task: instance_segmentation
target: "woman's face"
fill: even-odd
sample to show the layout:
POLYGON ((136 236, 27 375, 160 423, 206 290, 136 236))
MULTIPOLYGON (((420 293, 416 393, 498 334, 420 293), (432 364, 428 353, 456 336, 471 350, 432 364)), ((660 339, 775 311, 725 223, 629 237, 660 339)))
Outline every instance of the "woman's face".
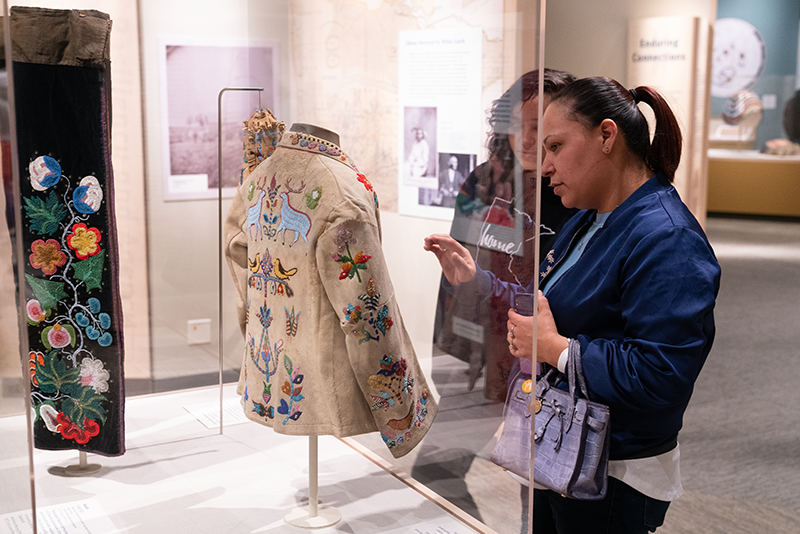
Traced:
MULTIPOLYGON (((537 166, 538 134, 538 96, 514 107, 512 122, 509 131, 509 141, 515 155, 525 170, 536 170, 537 166)), ((549 104, 550 98, 544 95, 544 108, 549 104)))
POLYGON ((607 182, 601 171, 603 137, 600 127, 589 129, 568 116, 563 107, 557 102, 548 107, 543 117, 543 133, 544 159, 542 165, 542 175, 550 177, 550 186, 554 188, 554 193, 560 197, 564 206, 570 208, 604 210, 608 195, 607 182))

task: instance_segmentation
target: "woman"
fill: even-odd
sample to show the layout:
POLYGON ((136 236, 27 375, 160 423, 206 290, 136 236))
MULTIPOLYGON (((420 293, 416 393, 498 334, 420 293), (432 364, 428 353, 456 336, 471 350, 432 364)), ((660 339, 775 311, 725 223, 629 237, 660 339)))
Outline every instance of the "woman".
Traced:
MULTIPOLYGON (((471 247, 482 268, 494 272, 501 279, 526 285, 535 278, 538 264, 533 261, 534 229, 532 222, 536 206, 535 182, 537 165, 538 129, 538 97, 539 69, 524 74, 498 99, 494 101, 488 113, 490 131, 487 143, 488 159, 469 174, 456 199, 456 209, 450 235, 456 240, 471 247), (474 237, 476 224, 489 236, 515 235, 514 248, 522 252, 513 256, 504 251, 493 250, 474 237), (513 234, 516 210, 526 213, 524 232, 513 234)), ((470 363, 470 387, 486 366, 484 395, 488 399, 503 402, 506 398, 508 378, 515 360, 508 350, 505 322, 508 307, 506 301, 489 299, 475 306, 469 292, 455 292, 458 306, 454 306, 450 288, 440 290, 434 338, 441 349, 470 363), (483 342, 479 343, 454 334, 451 322, 455 315, 483 327, 483 342)), ((557 234, 566 222, 578 210, 566 209, 548 186, 543 188, 541 199, 541 225, 540 259, 551 247, 557 234)), ((553 97, 575 79, 570 73, 552 69, 543 69, 544 108, 553 97)))
MULTIPOLYGON (((543 117, 544 172, 565 206, 581 209, 567 224, 540 268, 537 360, 564 371, 568 353, 581 358, 590 398, 611 408, 611 457, 607 498, 600 501, 575 501, 541 488, 534 491, 534 533, 645 533, 661 526, 669 503, 682 494, 677 437, 694 384, 711 347, 715 333, 713 310, 719 286, 720 268, 704 233, 671 184, 681 157, 681 136, 677 121, 662 96, 648 86, 629 91, 609 78, 589 78, 576 81, 551 101, 543 117), (651 106, 657 122, 651 146, 647 122, 636 105, 641 102, 651 106)), ((431 235, 424 246, 436 254, 450 283, 467 283, 508 299, 520 288, 500 282, 479 268, 448 240, 431 235)), ((516 356, 532 355, 532 320, 508 310, 509 349, 516 356)))

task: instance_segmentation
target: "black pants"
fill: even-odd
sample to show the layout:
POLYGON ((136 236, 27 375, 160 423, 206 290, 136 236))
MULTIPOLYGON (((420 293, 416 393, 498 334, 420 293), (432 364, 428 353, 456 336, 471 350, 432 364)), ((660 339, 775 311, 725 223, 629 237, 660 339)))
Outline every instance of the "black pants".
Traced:
POLYGON ((609 477, 608 484, 608 492, 605 499, 597 501, 580 501, 563 497, 559 494, 549 490, 534 490, 533 534, 644 534, 654 531, 663 524, 667 509, 670 503, 650 498, 620 481, 609 477))

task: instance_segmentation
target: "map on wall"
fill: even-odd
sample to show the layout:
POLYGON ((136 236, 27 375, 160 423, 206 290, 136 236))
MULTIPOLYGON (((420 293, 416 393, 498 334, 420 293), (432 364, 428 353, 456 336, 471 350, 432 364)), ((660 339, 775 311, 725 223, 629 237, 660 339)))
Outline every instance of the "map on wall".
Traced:
POLYGON ((765 48, 763 39, 757 29, 749 23, 743 20, 734 18, 723 18, 716 21, 714 25, 712 64, 711 95, 715 97, 728 98, 738 91, 748 89, 754 85, 764 68, 765 56, 765 48))
MULTIPOLYGON (((492 100, 502 95, 504 0, 475 0, 471 2, 424 3, 410 0, 394 1, 316 0, 312 2, 289 2, 293 38, 303 45, 291 48, 289 56, 295 72, 292 98, 294 115, 298 121, 313 123, 338 132, 344 149, 376 188, 382 211, 398 211, 398 178, 408 156, 404 148, 411 145, 399 137, 399 131, 412 136, 411 126, 402 130, 402 123, 410 120, 415 113, 423 120, 442 126, 447 114, 436 102, 401 102, 399 72, 399 35, 403 32, 441 30, 478 31, 481 61, 479 85, 480 99, 473 109, 463 111, 481 122, 492 100)), ((421 176, 437 180, 441 160, 448 162, 455 153, 459 173, 468 173, 476 149, 433 145, 434 137, 430 128, 424 132, 429 144, 429 165, 421 176)), ((418 193, 419 187, 414 187, 413 205, 436 204, 439 198, 418 193)), ((437 137, 444 142, 444 132, 438 132, 437 137)), ((479 136, 487 129, 479 126, 479 136)), ((485 156, 477 155, 478 162, 485 156)))

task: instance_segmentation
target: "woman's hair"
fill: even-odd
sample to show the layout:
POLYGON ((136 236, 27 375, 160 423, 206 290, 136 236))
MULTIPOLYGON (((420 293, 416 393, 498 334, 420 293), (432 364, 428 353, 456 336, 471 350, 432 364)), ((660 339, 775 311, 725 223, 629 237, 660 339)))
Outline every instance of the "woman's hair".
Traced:
POLYGON ((568 116, 588 128, 596 128, 605 119, 613 120, 630 150, 636 155, 654 172, 663 172, 671 183, 681 158, 682 135, 676 118, 666 101, 655 89, 647 86, 640 86, 628 91, 618 81, 605 77, 591 77, 575 81, 553 98, 552 102, 556 101, 567 110, 568 116), (656 123, 655 132, 651 141, 647 120, 637 106, 640 101, 649 105, 655 114, 656 123))
MULTIPOLYGON (((489 155, 497 157, 507 169, 512 167, 514 162, 514 154, 508 136, 514 119, 513 115, 515 107, 530 100, 538 95, 539 73, 538 69, 526 73, 521 77, 498 99, 494 101, 488 113, 488 122, 490 129, 487 144, 489 155)), ((544 94, 552 98, 575 79, 573 75, 563 71, 546 68, 544 69, 543 86, 544 94)))

